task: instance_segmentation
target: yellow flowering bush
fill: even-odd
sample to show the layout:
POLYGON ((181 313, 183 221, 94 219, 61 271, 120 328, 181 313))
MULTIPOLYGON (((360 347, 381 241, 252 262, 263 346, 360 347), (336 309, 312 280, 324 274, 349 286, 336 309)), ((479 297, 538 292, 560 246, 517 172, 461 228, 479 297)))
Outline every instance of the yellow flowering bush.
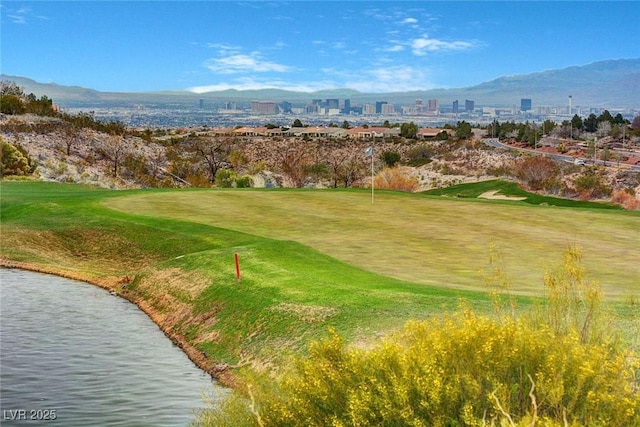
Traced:
POLYGON ((298 426, 580 426, 640 426, 640 356, 615 340, 615 334, 604 334, 599 307, 601 297, 598 286, 583 282, 579 250, 570 247, 565 256, 564 266, 546 275, 547 299, 538 311, 517 317, 511 307, 505 307, 508 313, 486 317, 465 309, 441 319, 408 322, 403 329, 383 340, 373 349, 350 348, 335 331, 326 339, 311 345, 309 357, 300 359, 290 372, 274 383, 269 382, 245 398, 235 394, 217 410, 207 412, 200 420, 215 425, 298 426))
POLYGON ((286 426, 372 426, 435 426, 514 425, 601 425, 630 426, 640 425, 640 398, 638 394, 638 360, 625 352, 608 346, 581 343, 578 334, 559 336, 549 328, 534 328, 525 323, 509 320, 499 321, 465 312, 440 321, 408 322, 401 332, 389 338, 372 350, 349 349, 336 334, 312 346, 310 357, 300 362, 295 374, 282 381, 277 394, 266 396, 259 409, 263 425, 286 426))

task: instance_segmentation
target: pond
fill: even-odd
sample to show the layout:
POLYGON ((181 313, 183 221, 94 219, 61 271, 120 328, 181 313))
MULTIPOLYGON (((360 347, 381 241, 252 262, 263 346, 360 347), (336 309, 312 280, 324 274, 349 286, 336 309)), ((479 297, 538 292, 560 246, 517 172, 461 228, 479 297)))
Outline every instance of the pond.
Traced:
POLYGON ((0 269, 0 404, 2 425, 127 426, 184 426, 190 423, 199 409, 207 405, 204 400, 219 399, 226 391, 212 381, 210 376, 195 366, 137 306, 95 286, 54 276, 12 269, 0 269))

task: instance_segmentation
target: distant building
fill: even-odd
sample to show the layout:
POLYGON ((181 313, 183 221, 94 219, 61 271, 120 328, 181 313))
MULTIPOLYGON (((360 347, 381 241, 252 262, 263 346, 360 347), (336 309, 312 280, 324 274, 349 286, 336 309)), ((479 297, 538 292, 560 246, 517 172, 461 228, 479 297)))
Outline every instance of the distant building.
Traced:
POLYGON ((277 105, 275 102, 263 101, 252 101, 252 107, 251 109, 252 113, 263 114, 275 114, 277 111, 277 105))
POLYGON ((395 109, 393 104, 388 104, 386 103, 381 106, 381 114, 388 115, 395 114, 395 109))
POLYGON ((326 101, 324 107, 327 109, 338 109, 339 107, 339 100, 337 99, 326 99, 326 101))
POLYGON ((453 101, 452 110, 453 113, 457 114, 459 111, 459 104, 458 100, 454 100, 456 101, 453 101))
POLYGON ((345 99, 344 103, 343 114, 350 114, 351 112, 351 108, 350 99, 345 99))
POLYGON ((371 115, 376 114, 377 108, 378 107, 373 105, 367 104, 365 104, 362 108, 362 114, 365 115, 371 115))
POLYGON ((281 108, 283 113, 291 113, 292 104, 291 103, 287 101, 283 101, 281 104, 281 108))
POLYGON ((437 99, 431 99, 429 100, 428 101, 428 111, 432 113, 436 113, 439 112, 440 109, 439 102, 437 99))
POLYGON ((530 111, 532 108, 532 100, 530 99, 521 98, 521 105, 520 110, 524 112, 526 111, 530 111))
POLYGON ((204 99, 200 98, 202 99, 199 99, 199 108, 202 109, 204 108, 204 99))
POLYGON ((382 105, 388 104, 387 103, 387 101, 377 101, 375 105, 375 114, 382 114, 382 105))
POLYGON ((473 100, 465 100, 465 111, 468 112, 473 112, 475 108, 475 104, 473 100))

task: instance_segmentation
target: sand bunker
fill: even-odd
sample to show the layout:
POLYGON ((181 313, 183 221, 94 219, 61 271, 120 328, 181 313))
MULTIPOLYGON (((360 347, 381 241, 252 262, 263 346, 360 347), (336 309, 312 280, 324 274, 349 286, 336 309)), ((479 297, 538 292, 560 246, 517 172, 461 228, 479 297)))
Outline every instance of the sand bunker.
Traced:
POLYGON ((490 199, 495 200, 504 200, 521 201, 526 199, 526 197, 522 197, 508 196, 500 194, 497 194, 500 192, 496 190, 492 191, 489 191, 485 192, 478 196, 478 198, 490 199))

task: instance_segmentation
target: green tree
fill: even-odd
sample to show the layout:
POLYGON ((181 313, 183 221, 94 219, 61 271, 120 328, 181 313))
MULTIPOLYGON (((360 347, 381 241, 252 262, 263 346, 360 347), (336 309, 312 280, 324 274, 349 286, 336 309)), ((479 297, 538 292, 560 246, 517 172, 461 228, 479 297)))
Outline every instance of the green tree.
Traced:
POLYGON ((382 159, 386 166, 391 167, 395 166, 400 160, 401 158, 400 154, 394 151, 393 151, 387 150, 389 151, 385 151, 382 155, 382 159))
POLYGON ((457 138, 460 139, 470 138, 473 134, 471 124, 465 121, 461 121, 463 122, 458 122, 455 132, 457 138))
POLYGON ((598 117, 598 123, 605 122, 605 121, 610 123, 611 124, 615 123, 615 121, 613 117, 609 111, 608 110, 604 110, 602 114, 598 117))
POLYGON ((3 95, 0 99, 0 110, 3 114, 12 115, 24 114, 26 110, 25 102, 19 97, 14 95, 3 95))
POLYGON ((351 127, 349 122, 345 120, 344 122, 343 120, 343 123, 341 127, 344 129, 350 129, 351 127))
POLYGON ((556 125, 557 124, 553 121, 549 119, 548 119, 544 121, 542 125, 542 131, 544 135, 545 135, 551 132, 555 129, 556 125))
POLYGON ((585 131, 591 133, 595 132, 597 130, 598 120, 597 116, 593 113, 592 113, 585 119, 584 123, 585 131))
POLYGON ((301 121, 299 120, 301 119, 295 119, 292 125, 292 127, 305 127, 301 121))
POLYGON ((581 117, 576 114, 575 114, 571 120, 571 125, 572 125, 574 129, 582 130, 583 128, 583 121, 581 117))
POLYGON ((614 118, 614 123, 620 125, 626 124, 628 121, 624 119, 624 118, 621 113, 618 113, 614 118))
POLYGON ((418 127, 414 122, 411 122, 407 123, 403 123, 400 128, 400 133, 402 137, 410 139, 415 139, 418 131, 418 127))

